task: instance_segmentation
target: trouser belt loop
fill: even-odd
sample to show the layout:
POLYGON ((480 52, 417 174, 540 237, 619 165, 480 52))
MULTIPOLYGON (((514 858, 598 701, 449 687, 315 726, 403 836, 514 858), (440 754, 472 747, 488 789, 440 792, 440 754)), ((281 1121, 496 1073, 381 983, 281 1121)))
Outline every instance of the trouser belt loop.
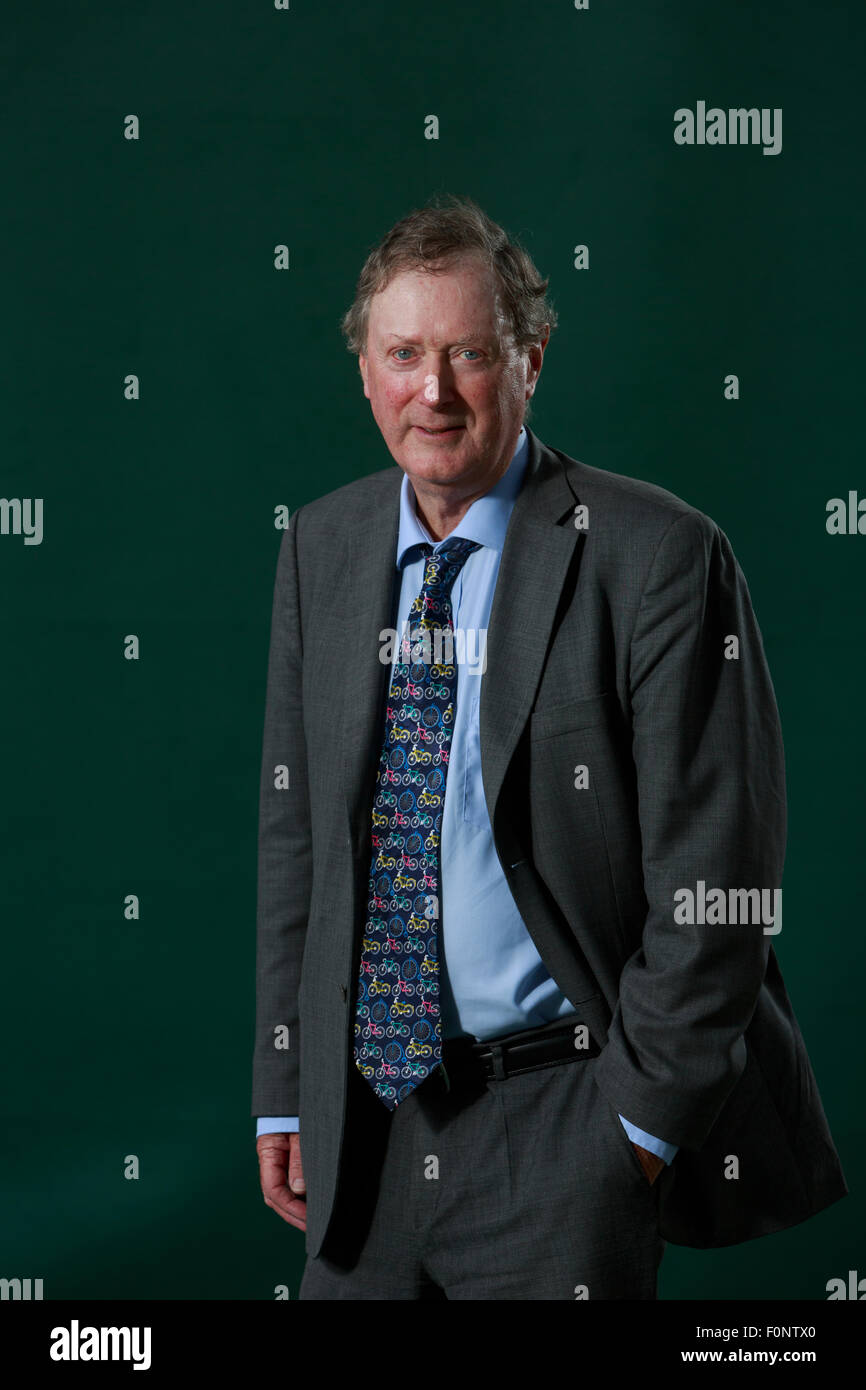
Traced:
POLYGON ((506 1072, 504 1064, 504 1057, 502 1044, 492 1043, 490 1046, 494 1079, 506 1079, 506 1072))

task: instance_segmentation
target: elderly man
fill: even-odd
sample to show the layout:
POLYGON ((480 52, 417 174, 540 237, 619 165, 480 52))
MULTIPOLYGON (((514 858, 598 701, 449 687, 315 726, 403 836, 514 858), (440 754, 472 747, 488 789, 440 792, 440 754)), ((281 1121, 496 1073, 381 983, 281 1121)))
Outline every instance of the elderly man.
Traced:
POLYGON ((307 1238, 301 1299, 653 1299, 665 1240, 698 1247, 736 1243, 804 1221, 847 1190, 774 950, 786 828, 783 749, 774 694, 745 580, 726 537, 707 516, 662 488, 585 465, 544 444, 526 423, 555 315, 532 259, 469 199, 453 199, 412 212, 367 257, 344 328, 383 440, 395 464, 301 507, 291 518, 278 556, 269 662, 260 802, 257 1012, 253 1099, 264 1201, 307 1238))

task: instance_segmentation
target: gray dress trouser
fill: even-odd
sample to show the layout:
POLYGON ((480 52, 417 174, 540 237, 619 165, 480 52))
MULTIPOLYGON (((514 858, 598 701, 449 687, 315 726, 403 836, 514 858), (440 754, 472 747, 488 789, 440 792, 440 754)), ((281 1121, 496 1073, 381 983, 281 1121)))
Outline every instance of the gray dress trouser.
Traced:
POLYGON ((353 1066, 350 1077, 346 1137, 337 1203, 320 1256, 307 1259, 299 1295, 302 1300, 391 1300, 442 1299, 495 1300, 655 1299, 657 1271, 665 1248, 658 1231, 658 1183, 650 1185, 615 1110, 592 1079, 596 1057, 574 1057, 500 1079, 452 1075, 450 1091, 437 1070, 391 1113, 353 1066))

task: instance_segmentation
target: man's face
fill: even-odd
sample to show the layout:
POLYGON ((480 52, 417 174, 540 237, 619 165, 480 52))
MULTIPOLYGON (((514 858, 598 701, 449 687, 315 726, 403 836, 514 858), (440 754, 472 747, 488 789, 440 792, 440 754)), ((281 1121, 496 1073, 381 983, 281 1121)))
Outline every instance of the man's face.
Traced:
POLYGON ((409 477, 430 489, 441 485, 451 497, 479 495, 495 484, 509 464, 523 419, 525 404, 540 370, 545 343, 518 354, 501 311, 494 275, 474 256, 438 273, 408 270, 395 276, 385 290, 374 296, 370 304, 366 353, 358 358, 366 395, 391 455, 409 477))

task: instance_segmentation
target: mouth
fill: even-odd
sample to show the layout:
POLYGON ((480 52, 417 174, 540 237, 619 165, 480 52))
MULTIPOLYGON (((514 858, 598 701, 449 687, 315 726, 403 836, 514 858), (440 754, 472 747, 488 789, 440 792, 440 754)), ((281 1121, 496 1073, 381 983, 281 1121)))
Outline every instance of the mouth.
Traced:
POLYGON ((421 426, 414 426, 423 436, 432 438, 454 435, 464 428, 462 425, 431 429, 421 426))

